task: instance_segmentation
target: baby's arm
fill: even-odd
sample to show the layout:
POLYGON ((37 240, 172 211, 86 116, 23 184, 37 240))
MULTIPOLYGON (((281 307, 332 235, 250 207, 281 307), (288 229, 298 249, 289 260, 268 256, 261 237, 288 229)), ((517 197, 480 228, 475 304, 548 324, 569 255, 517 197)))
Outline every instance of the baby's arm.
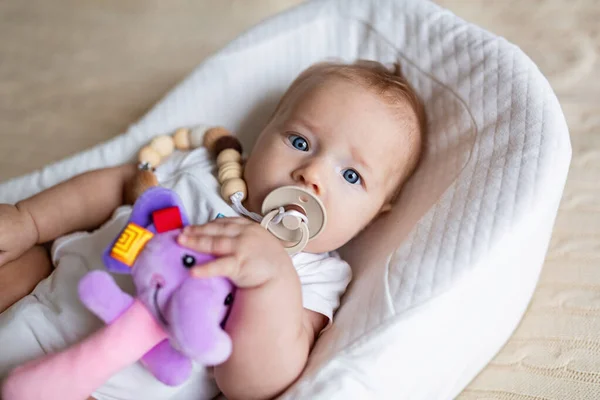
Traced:
POLYGON ((179 240, 180 244, 202 252, 210 253, 221 256, 214 261, 194 268, 192 273, 199 278, 211 276, 227 276, 238 286, 230 315, 225 327, 233 342, 233 352, 226 362, 215 367, 214 373, 218 386, 228 399, 265 399, 272 398, 283 391, 295 381, 304 369, 310 349, 318 332, 326 325, 326 317, 303 308, 300 280, 290 258, 279 241, 258 224, 239 218, 222 218, 201 226, 187 227, 179 240))
POLYGON ((227 324, 226 329, 232 338, 234 345, 233 353, 227 362, 215 368, 214 374, 219 387, 228 399, 269 399, 274 397, 296 380, 303 370, 311 348, 319 331, 324 328, 328 318, 320 314, 302 308, 301 286, 293 265, 289 263, 281 266, 280 273, 265 284, 256 288, 238 290, 233 309, 227 324))
POLYGON ((134 176, 136 169, 134 165, 128 164, 121 166, 96 170, 84 173, 44 191, 34 196, 17 203, 15 207, 22 213, 29 217, 37 232, 36 243, 43 243, 54 239, 65 234, 76 231, 93 229, 107 220, 115 209, 123 203, 124 184, 134 176))
POLYGON ((0 313, 25 296, 32 291, 39 282, 45 278, 52 272, 52 268, 49 256, 46 249, 42 246, 34 246, 23 254, 19 258, 0 267, 0 313))
POLYGON ((127 165, 118 167, 98 170, 82 174, 20 202, 15 205, 0 204, 0 290, 0 313, 31 291, 39 281, 50 273, 50 262, 44 249, 39 246, 32 248, 36 243, 41 244, 73 231, 94 228, 109 218, 114 209, 122 204, 123 191, 126 183, 135 173, 135 165, 127 165))

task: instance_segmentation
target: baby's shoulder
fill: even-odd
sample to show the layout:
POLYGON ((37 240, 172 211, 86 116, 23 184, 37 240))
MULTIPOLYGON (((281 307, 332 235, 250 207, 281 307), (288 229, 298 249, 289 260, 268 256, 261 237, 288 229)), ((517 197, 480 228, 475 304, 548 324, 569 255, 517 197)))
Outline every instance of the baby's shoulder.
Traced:
POLYGON ((300 276, 309 275, 335 275, 341 277, 346 277, 350 278, 352 274, 349 264, 341 258, 337 252, 315 253, 300 252, 292 256, 292 262, 296 270, 300 276))

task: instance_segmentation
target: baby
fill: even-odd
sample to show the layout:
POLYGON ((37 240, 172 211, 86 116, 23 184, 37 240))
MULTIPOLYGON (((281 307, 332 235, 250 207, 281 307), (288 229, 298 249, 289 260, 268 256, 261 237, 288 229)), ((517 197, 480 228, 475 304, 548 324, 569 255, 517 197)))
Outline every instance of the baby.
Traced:
MULTIPOLYGON (((266 195, 280 186, 295 185, 311 191, 322 201, 328 215, 325 230, 300 253, 289 257, 281 242, 255 222, 241 217, 219 197, 213 164, 203 147, 190 153, 174 155, 156 171, 160 184, 178 192, 193 222, 178 239, 182 246, 219 256, 214 262, 191 269, 196 277, 220 275, 229 277, 239 289, 225 328, 233 340, 233 353, 226 362, 213 368, 212 375, 198 366, 189 380, 178 388, 162 385, 137 363, 122 371, 91 395, 96 399, 193 399, 214 397, 220 390, 228 399, 271 398, 283 391, 299 377, 318 334, 328 326, 351 277, 350 267, 333 252, 363 230, 374 218, 386 211, 419 160, 425 127, 424 111, 418 97, 399 71, 390 71, 377 62, 360 61, 352 65, 329 63, 318 64, 303 72, 287 90, 250 154, 243 173, 249 192, 244 204, 249 211, 258 212, 266 195)), ((77 301, 77 281, 88 271, 102 268, 101 252, 123 227, 131 208, 121 207, 124 188, 135 173, 135 166, 128 165, 85 173, 14 205, 0 205, 0 311, 23 297, 0 315, 0 379, 18 364, 70 345, 95 331, 101 324, 77 301), (40 283, 52 268, 44 250, 33 245, 56 240, 51 253, 56 269, 40 283)), ((133 290, 128 276, 115 277, 125 291, 133 290)))

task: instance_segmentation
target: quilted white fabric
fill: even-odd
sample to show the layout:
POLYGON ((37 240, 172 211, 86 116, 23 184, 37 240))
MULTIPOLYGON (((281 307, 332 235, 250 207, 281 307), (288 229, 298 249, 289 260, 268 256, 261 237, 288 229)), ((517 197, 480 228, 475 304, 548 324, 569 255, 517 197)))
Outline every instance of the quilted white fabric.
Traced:
POLYGON ((564 185, 571 155, 567 126, 557 100, 545 78, 527 56, 510 43, 460 19, 430 2, 415 0, 328 0, 311 2, 272 19, 249 31, 205 62, 126 133, 109 142, 36 172, 0 185, 0 202, 15 202, 84 170, 118 164, 130 159, 153 135, 170 132, 180 126, 204 123, 221 124, 238 132, 248 148, 283 91, 299 72, 314 62, 329 58, 348 60, 367 57, 387 63, 399 60, 405 73, 427 104, 429 131, 425 159, 392 211, 351 243, 342 253, 352 264, 355 276, 332 327, 319 338, 302 378, 281 398, 340 399, 450 399, 457 395, 503 345, 520 319, 535 287, 564 185))

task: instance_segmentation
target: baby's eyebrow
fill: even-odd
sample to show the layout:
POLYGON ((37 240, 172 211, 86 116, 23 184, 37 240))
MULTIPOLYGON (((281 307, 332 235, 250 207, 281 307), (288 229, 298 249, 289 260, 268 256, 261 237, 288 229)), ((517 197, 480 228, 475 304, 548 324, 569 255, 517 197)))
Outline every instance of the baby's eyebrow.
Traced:
POLYGON ((315 134, 319 132, 319 128, 313 123, 308 120, 309 119, 298 117, 294 117, 289 121, 294 125, 300 125, 304 128, 309 130, 311 133, 315 134))
POLYGON ((351 155, 354 160, 365 169, 366 169, 368 173, 372 173, 372 168, 362 156, 359 149, 355 147, 351 147, 351 155))

